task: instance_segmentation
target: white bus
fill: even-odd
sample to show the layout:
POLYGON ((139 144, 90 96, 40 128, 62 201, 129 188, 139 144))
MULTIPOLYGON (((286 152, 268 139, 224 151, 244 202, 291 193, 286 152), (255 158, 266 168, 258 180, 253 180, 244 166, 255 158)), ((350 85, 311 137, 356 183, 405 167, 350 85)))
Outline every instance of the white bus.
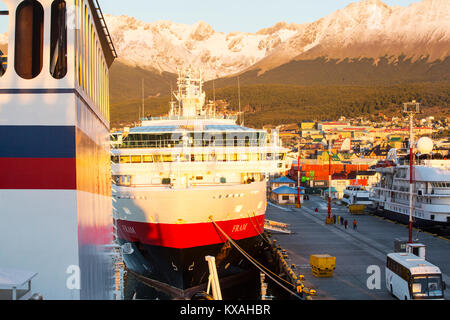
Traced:
POLYGON ((386 286, 388 291, 394 296, 401 300, 428 299, 444 299, 445 284, 442 280, 442 275, 440 269, 424 259, 411 253, 392 253, 387 255, 386 272, 386 286))

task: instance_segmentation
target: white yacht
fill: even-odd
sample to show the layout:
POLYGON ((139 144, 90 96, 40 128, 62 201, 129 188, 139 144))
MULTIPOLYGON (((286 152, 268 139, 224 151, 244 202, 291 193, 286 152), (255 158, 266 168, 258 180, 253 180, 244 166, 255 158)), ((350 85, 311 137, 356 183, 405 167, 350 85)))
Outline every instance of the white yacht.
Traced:
POLYGON ((245 258, 227 242, 227 237, 231 238, 249 254, 256 256, 261 249, 266 207, 266 184, 268 175, 285 171, 285 157, 288 150, 282 147, 277 131, 273 130, 269 136, 266 130, 252 129, 236 124, 237 117, 216 114, 212 103, 206 104, 201 72, 188 69, 179 72, 178 91, 173 93, 177 101, 172 103, 168 117, 142 119, 142 125, 112 135, 112 157, 113 193, 118 241, 129 250, 124 258, 128 269, 154 287, 172 296, 189 297, 208 280, 208 266, 204 256, 215 255, 220 279, 241 272, 247 268, 245 258))
MULTIPOLYGON (((422 165, 413 165, 413 172, 414 181, 413 188, 413 210, 412 214, 415 226, 422 227, 450 226, 450 160, 425 160, 422 165)), ((409 189, 410 177, 410 169, 409 165, 402 165, 375 169, 381 173, 381 180, 373 189, 371 197, 377 208, 377 212, 382 215, 404 223, 409 222, 409 209, 410 193, 409 189)))
POLYGON ((368 206, 373 204, 373 203, 370 199, 370 192, 363 186, 355 185, 351 185, 353 186, 347 186, 345 190, 344 189, 344 194, 342 199, 341 201, 347 206, 355 204, 356 205, 363 205, 368 206))

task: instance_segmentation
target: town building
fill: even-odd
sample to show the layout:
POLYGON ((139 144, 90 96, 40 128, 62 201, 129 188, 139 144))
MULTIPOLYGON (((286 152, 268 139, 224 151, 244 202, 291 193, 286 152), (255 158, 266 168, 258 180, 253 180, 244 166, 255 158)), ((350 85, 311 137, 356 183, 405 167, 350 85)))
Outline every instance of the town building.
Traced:
MULTIPOLYGON (((270 195, 271 200, 277 204, 286 205, 294 205, 298 203, 298 190, 299 189, 286 186, 282 186, 273 190, 272 191, 270 195)), ((301 187, 300 194, 300 203, 303 203, 304 191, 305 187, 301 187)))

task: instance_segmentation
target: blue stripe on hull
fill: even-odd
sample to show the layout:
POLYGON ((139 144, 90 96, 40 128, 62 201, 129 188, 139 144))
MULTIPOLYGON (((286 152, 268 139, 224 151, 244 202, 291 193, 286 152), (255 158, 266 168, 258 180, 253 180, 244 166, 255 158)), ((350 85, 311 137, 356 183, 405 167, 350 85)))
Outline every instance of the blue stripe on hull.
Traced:
POLYGON ((75 126, 0 126, 0 158, 75 158, 76 153, 75 144, 75 126))

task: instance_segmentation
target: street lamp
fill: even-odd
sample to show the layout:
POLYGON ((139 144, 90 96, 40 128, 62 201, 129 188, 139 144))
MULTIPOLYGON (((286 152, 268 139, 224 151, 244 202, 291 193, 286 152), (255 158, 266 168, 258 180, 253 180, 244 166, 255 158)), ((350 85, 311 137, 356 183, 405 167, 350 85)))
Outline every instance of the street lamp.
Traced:
POLYGON ((420 104, 413 100, 412 102, 404 103, 403 112, 409 116, 409 124, 410 136, 409 141, 410 163, 410 173, 409 204, 409 243, 412 243, 412 229, 413 221, 412 217, 413 207, 413 185, 414 181, 413 176, 413 166, 414 156, 413 152, 414 144, 414 115, 420 113, 420 104))
POLYGON ((297 208, 301 208, 300 193, 300 182, 301 178, 300 169, 300 140, 299 138, 298 145, 298 151, 297 168, 297 185, 298 183, 297 192, 297 208))
MULTIPOLYGON (((329 177, 328 196, 328 216, 327 221, 330 221, 331 219, 331 184, 332 180, 331 165, 331 143, 332 145, 331 137, 328 141, 328 150, 329 170, 329 177)), ((327 144, 326 140, 324 139, 322 142, 323 146, 325 147, 327 144)))

